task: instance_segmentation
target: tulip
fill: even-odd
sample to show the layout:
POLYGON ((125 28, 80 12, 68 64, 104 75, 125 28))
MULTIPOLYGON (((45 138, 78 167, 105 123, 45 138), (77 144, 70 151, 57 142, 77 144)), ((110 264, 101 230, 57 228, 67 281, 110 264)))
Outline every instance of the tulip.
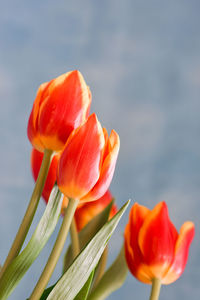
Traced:
POLYGON ((48 82, 44 83, 39 87, 36 98, 34 102, 31 114, 29 118, 27 133, 28 133, 28 137, 34 148, 42 152, 46 149, 54 151, 61 151, 67 140, 67 139, 72 131, 83 123, 84 123, 88 116, 91 102, 91 94, 80 72, 75 70, 64 74, 48 82))
POLYGON ((58 163, 57 183, 62 193, 69 198, 78 199, 82 202, 86 202, 93 201, 101 197, 107 190, 112 179, 119 150, 119 135, 112 129, 109 139, 106 129, 103 130, 95 114, 92 114, 84 124, 74 131, 70 136, 63 150, 58 163))
MULTIPOLYGON (((89 203, 83 203, 78 206, 75 215, 75 219, 77 230, 79 231, 94 217, 99 213, 112 201, 113 197, 109 189, 101 198, 96 200, 89 203)), ((55 155, 52 160, 49 169, 46 181, 44 187, 42 195, 46 203, 48 203, 49 197, 54 185, 56 184, 56 174, 59 156, 60 155, 55 155)), ((42 161, 44 154, 33 148, 31 154, 31 168, 33 177, 36 182, 38 176, 42 161)), ((68 198, 63 196, 63 201, 61 210, 63 215, 66 208, 68 204, 68 198)), ((115 204, 113 204, 111 209, 109 218, 111 218, 117 213, 117 208, 115 204)))
MULTIPOLYGON (((54 155, 54 156, 51 162, 46 180, 43 190, 42 195, 46 203, 48 202, 50 194, 56 182, 56 178, 57 168, 58 163, 59 155, 54 155)), ((33 147, 31 154, 31 169, 34 180, 36 181, 39 173, 43 158, 44 154, 45 153, 40 152, 34 148, 33 147)), ((65 196, 63 199, 62 207, 62 211, 66 208, 68 203, 68 200, 65 196)))
MULTIPOLYGON (((113 197, 110 191, 108 190, 103 196, 95 201, 87 202, 89 203, 84 203, 76 209, 75 215, 74 215, 77 228, 78 232, 98 214, 112 201, 113 197)), ((110 212, 109 219, 113 217, 116 213, 117 212, 117 208, 115 204, 113 204, 110 212)))
MULTIPOLYGON (((182 226, 179 234, 169 218, 167 206, 164 201, 158 204, 151 210, 136 203, 133 206, 130 212, 129 221, 125 229, 125 253, 127 264, 132 274, 139 280, 144 283, 152 283, 155 279, 159 280, 162 284, 170 284, 179 278, 183 272, 188 258, 189 247, 194 236, 194 224, 191 222, 185 222, 182 226)), ((150 299, 158 299, 153 297, 150 299)))

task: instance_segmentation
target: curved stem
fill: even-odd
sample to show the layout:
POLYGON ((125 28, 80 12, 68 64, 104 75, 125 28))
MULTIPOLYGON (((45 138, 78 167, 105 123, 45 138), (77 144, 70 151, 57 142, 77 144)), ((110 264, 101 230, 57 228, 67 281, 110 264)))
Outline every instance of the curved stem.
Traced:
POLYGON ((74 260, 76 256, 80 253, 80 247, 78 233, 75 221, 75 219, 73 216, 72 222, 70 228, 71 241, 72 247, 72 256, 73 260, 74 260))
POLYGON ((154 278, 152 282, 152 286, 151 293, 149 300, 158 300, 159 298, 160 291, 161 285, 161 280, 157 278, 154 278))
POLYGON ((51 161, 52 156, 53 152, 52 150, 45 150, 42 163, 38 177, 31 197, 30 201, 23 219, 10 250, 3 266, 1 270, 0 277, 2 276, 8 266, 12 261, 19 253, 23 244, 30 227, 37 208, 43 189, 46 179, 51 161))
POLYGON ((93 289, 95 289, 95 288, 101 279, 105 271, 106 266, 107 262, 108 252, 108 247, 107 245, 102 255, 99 263, 97 269, 97 274, 96 274, 93 286, 93 289))
POLYGON ((59 258, 64 246, 73 216, 79 201, 76 199, 69 198, 69 203, 67 207, 60 230, 53 248, 46 265, 29 299, 30 300, 36 300, 40 299, 41 296, 53 272, 59 258))

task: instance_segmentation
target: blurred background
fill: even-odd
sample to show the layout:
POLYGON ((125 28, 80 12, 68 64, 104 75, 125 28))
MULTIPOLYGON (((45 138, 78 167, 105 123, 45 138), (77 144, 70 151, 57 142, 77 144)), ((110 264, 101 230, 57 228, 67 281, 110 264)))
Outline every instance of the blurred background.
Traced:
MULTIPOLYGON (((199 299, 200 291, 200 245, 199 231, 200 223, 200 120, 199 116, 200 108, 200 2, 196 0, 158 1, 128 0, 74 1, 54 0, 41 1, 9 0, 0 4, 0 135, 1 142, 0 155, 0 261, 2 265, 26 209, 33 187, 33 182, 29 164, 31 147, 26 134, 27 123, 38 86, 42 83, 70 70, 79 69, 82 73, 93 94, 92 111, 96 112, 101 122, 109 131, 113 128, 119 133, 121 140, 121 149, 111 189, 119 207, 129 198, 151 208, 162 199, 167 202, 171 219, 178 228, 187 220, 193 220, 196 226, 196 235, 190 250, 190 254, 185 272, 178 281, 161 289, 161 299, 199 299)), ((54 243, 58 227, 29 272, 25 276, 10 298, 14 300, 22 300, 29 296, 39 276, 54 243)), ((149 299, 150 286, 144 285, 129 275, 123 287, 109 297, 109 300, 128 299, 149 299)), ((110 263, 117 254, 123 242, 123 232, 128 216, 128 212, 123 217, 110 243, 110 263)), ((29 235, 33 232, 45 208, 45 203, 41 201, 29 235)), ((50 283, 55 282, 60 275, 62 267, 62 258, 55 271, 50 283)))

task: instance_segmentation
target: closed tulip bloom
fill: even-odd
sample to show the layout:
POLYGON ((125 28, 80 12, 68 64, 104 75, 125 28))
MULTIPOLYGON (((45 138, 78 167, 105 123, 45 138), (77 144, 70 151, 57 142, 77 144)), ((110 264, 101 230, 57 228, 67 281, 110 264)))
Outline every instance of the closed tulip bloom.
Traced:
POLYGON ((83 202, 93 201, 101 197, 107 190, 112 179, 119 150, 119 136, 113 129, 108 139, 107 130, 102 128, 95 114, 92 114, 85 123, 73 132, 70 136, 61 155, 58 163, 57 182, 60 189, 64 195, 70 198, 78 199, 83 202))
MULTIPOLYGON (((48 173, 43 190, 42 195, 46 203, 48 202, 50 194, 56 182, 56 178, 57 168, 58 163, 59 155, 54 155, 54 156, 51 162, 48 173)), ((31 169, 34 180, 36 181, 39 173, 43 158, 44 154, 45 153, 40 152, 34 148, 33 147, 31 154, 31 169)), ((68 203, 68 199, 65 197, 64 196, 62 206, 62 210, 67 207, 68 203)))
POLYGON ((185 222, 182 226, 179 234, 169 218, 167 206, 164 201, 158 204, 151 210, 136 203, 133 206, 130 212, 129 221, 125 229, 125 255, 128 266, 132 274, 140 281, 146 283, 152 283, 152 279, 159 279, 162 284, 170 284, 179 278, 183 272, 187 261, 189 248, 194 236, 194 224, 191 222, 185 222))
POLYGON ((91 102, 91 93, 80 72, 75 70, 64 74, 52 80, 41 85, 38 90, 29 119, 27 133, 28 133, 28 137, 33 146, 40 151, 44 151, 46 149, 56 151, 61 151, 72 131, 83 123, 84 123, 88 116, 91 102))
MULTIPOLYGON (((79 231, 85 226, 97 215, 104 210, 109 203, 113 200, 113 197, 110 191, 108 190, 103 196, 95 201, 87 202, 89 203, 84 203, 76 209, 75 215, 74 215, 76 223, 77 229, 79 231)), ((117 210, 117 206, 114 204, 113 203, 110 213, 109 218, 111 218, 116 214, 117 210)))

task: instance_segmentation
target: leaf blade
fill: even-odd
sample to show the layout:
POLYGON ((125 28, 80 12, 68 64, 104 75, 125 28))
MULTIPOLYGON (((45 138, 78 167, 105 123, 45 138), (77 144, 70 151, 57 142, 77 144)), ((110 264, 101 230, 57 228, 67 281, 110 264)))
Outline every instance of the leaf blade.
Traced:
MULTIPOLYGON (((108 220, 111 208, 112 208, 113 202, 112 200, 102 212, 101 212, 90 221, 78 234, 79 236, 80 250, 82 250, 85 246, 100 229, 108 220)), ((64 258, 64 262, 63 273, 66 271, 71 264, 73 260, 72 254, 72 250, 71 245, 70 245, 67 250, 64 258)))
POLYGON ((85 284, 79 292, 74 299, 75 300, 87 300, 87 295, 88 297, 90 287, 93 279, 94 274, 94 270, 93 270, 90 275, 88 279, 85 284))
POLYGON ((130 201, 127 202, 110 221, 105 224, 98 232, 74 261, 73 263, 66 272, 61 278, 48 296, 47 300, 55 300, 53 299, 62 300, 66 299, 73 300, 85 283, 90 275, 93 269, 94 269, 104 250, 108 241, 117 225, 121 217, 125 211, 130 201))
POLYGON ((107 298, 110 294, 120 288, 123 284, 125 280, 128 273, 128 268, 126 264, 124 253, 124 248, 123 246, 118 256, 114 262, 110 267, 105 273, 96 287, 91 293, 88 298, 88 300, 103 300, 107 298))
POLYGON ((12 292, 22 278, 30 267, 34 261, 38 256, 48 240, 54 230, 58 220, 60 214, 62 201, 62 195, 58 189, 58 187, 54 187, 44 213, 37 226, 29 242, 22 252, 18 255, 8 267, 2 277, 0 283, 0 300, 6 299, 12 292))

